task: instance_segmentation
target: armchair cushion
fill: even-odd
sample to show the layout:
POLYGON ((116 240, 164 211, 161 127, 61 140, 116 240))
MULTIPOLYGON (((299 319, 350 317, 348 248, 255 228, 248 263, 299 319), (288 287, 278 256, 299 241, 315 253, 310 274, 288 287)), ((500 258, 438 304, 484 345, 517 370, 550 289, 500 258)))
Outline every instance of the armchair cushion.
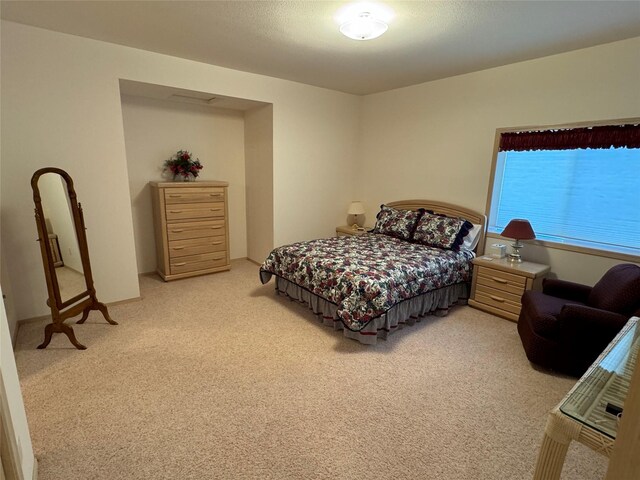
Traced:
POLYGON ((574 304, 566 304, 562 309, 558 317, 559 326, 563 337, 568 338, 579 336, 583 332, 590 334, 595 331, 599 332, 599 336, 610 336, 609 340, 605 343, 605 347, 615 335, 628 321, 628 317, 617 313, 598 309, 584 305, 574 304))
POLYGON ((640 267, 632 264, 621 264, 613 267, 596 283, 592 289, 587 302, 589 306, 622 314, 630 317, 640 306, 640 267))

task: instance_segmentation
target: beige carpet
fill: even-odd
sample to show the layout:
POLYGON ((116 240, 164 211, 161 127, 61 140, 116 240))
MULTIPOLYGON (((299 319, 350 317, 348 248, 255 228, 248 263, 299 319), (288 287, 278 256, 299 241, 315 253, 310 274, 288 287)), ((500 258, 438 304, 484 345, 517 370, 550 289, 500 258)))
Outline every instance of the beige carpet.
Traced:
MULTIPOLYGON (((141 278, 142 301, 110 307, 110 313, 121 325, 108 326, 95 311, 85 325, 74 326, 78 339, 89 348, 77 352, 60 333, 44 352, 35 349, 42 339, 42 324, 26 324, 20 329, 16 357, 41 480, 100 479, 531 479, 548 411, 566 394, 575 381, 533 370, 524 355, 513 323, 467 307, 454 308, 447 318, 430 317, 413 327, 407 327, 376 346, 363 346, 320 324, 304 307, 274 294, 273 283, 260 286, 256 265, 238 260, 230 272, 167 283, 152 277, 141 278)), ((562 479, 593 480, 603 478, 607 460, 575 442, 568 455, 562 479)))

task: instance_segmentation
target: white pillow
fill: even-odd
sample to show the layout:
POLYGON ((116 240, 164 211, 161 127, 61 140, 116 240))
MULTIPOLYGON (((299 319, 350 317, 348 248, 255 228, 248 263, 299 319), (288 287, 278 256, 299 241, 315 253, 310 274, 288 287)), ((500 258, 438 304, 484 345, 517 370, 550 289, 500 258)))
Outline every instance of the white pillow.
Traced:
POLYGON ((466 236, 464 237, 462 246, 460 247, 473 252, 474 248, 475 249, 479 241, 480 233, 482 229, 482 225, 478 224, 473 224, 473 228, 471 228, 466 236))

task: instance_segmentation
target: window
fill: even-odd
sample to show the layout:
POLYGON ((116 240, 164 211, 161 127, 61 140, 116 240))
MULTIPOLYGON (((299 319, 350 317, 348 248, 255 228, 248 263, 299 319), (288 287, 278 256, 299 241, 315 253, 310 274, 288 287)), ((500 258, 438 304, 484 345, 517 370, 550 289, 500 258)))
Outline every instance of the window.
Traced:
POLYGON ((545 130, 521 132, 499 132, 500 139, 495 166, 489 213, 489 232, 500 234, 512 218, 525 218, 529 220, 538 239, 552 243, 589 248, 632 255, 640 255, 640 125, 610 126, 545 130))

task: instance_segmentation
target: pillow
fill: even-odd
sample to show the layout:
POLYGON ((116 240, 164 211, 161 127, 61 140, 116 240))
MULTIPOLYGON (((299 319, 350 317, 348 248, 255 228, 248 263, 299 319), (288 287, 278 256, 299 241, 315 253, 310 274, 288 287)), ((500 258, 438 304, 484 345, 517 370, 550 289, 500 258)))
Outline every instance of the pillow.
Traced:
POLYGON ((413 239, 414 242, 429 246, 458 251, 463 242, 463 238, 468 234, 469 230, 473 227, 472 223, 462 218, 452 217, 434 213, 430 211, 426 211, 419 220, 414 232, 413 239))
POLYGON ((466 236, 464 236, 463 243, 460 248, 470 251, 474 250, 478 244, 480 238, 480 234, 482 229, 482 224, 471 224, 473 225, 466 236))
POLYGON ((423 211, 398 210, 385 205, 381 205, 381 209, 376 217, 377 219, 376 224, 372 232, 383 234, 406 240, 411 240, 414 231, 418 221, 423 211))

